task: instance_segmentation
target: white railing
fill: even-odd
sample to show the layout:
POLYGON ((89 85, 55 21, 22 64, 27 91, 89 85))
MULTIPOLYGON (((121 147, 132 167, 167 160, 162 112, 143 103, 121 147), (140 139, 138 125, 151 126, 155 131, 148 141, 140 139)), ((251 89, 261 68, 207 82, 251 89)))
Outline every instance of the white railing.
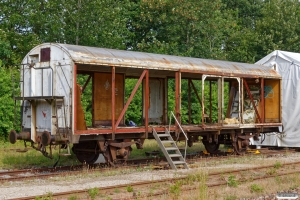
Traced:
MULTIPOLYGON (((180 124, 172 111, 170 113, 169 127, 169 131, 170 131, 172 116, 174 116, 172 117, 176 120, 175 121, 181 130, 185 137, 186 138, 185 143, 185 148, 184 159, 186 159, 186 155, 187 145, 188 138, 186 134, 182 128, 180 124)), ((179 138, 179 133, 178 136, 179 138)), ((177 137, 177 139, 176 142, 178 139, 177 137)))

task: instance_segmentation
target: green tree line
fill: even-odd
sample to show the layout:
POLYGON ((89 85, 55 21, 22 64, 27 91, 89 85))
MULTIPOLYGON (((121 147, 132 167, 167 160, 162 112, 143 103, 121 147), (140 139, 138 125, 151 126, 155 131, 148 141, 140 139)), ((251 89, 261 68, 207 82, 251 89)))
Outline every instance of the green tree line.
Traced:
MULTIPOLYGON (((91 46, 183 56, 225 60, 253 63, 276 49, 298 52, 300 47, 300 3, 296 0, 189 0, 101 0, 94 1, 82 0, 0 0, 0 119, 0 135, 4 135, 13 127, 14 109, 12 82, 12 73, 17 79, 18 69, 14 66, 19 64, 28 51, 40 43, 49 42, 55 42, 91 46)), ((135 104, 140 101, 136 100, 132 104, 129 114, 134 115, 135 104)), ((84 99, 85 109, 90 109, 88 100, 84 99)), ((135 81, 129 81, 128 85, 133 85, 135 81)))

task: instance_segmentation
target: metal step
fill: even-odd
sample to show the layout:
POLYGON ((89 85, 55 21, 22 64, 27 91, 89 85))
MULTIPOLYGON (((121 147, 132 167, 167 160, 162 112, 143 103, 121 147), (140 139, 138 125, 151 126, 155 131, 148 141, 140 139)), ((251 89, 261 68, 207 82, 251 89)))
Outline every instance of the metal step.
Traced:
POLYGON ((181 157, 183 155, 179 154, 169 154, 170 157, 181 157))
POLYGON ((158 134, 157 133, 158 137, 170 137, 170 135, 168 134, 158 134))
POLYGON ((184 161, 173 161, 173 163, 177 165, 182 164, 186 164, 186 162, 184 161))
POLYGON ((174 147, 165 147, 165 150, 169 151, 174 150, 180 150, 178 148, 174 147))

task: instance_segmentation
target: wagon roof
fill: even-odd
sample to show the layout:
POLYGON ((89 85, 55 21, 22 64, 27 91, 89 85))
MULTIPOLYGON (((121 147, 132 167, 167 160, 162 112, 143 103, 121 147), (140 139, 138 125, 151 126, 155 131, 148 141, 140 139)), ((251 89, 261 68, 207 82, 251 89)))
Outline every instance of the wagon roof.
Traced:
POLYGON ((124 50, 119 50, 102 48, 63 44, 50 44, 53 45, 58 45, 65 49, 69 54, 74 62, 73 63, 115 66, 128 67, 133 67, 164 70, 188 72, 198 72, 208 74, 212 74, 228 76, 242 76, 251 77, 255 76, 259 77, 276 78, 280 78, 280 75, 274 70, 261 65, 215 60, 204 59, 188 57, 184 57, 169 55, 157 54, 124 50))

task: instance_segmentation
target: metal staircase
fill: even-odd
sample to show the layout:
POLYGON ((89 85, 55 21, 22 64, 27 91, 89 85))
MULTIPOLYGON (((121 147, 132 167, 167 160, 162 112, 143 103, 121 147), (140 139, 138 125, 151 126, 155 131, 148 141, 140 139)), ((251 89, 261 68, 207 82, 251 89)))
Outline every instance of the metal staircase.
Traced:
POLYGON ((177 169, 177 166, 182 165, 185 169, 189 169, 189 168, 186 162, 178 148, 175 142, 171 136, 168 130, 166 129, 165 133, 159 135, 153 127, 153 134, 161 149, 168 162, 172 169, 177 169))

